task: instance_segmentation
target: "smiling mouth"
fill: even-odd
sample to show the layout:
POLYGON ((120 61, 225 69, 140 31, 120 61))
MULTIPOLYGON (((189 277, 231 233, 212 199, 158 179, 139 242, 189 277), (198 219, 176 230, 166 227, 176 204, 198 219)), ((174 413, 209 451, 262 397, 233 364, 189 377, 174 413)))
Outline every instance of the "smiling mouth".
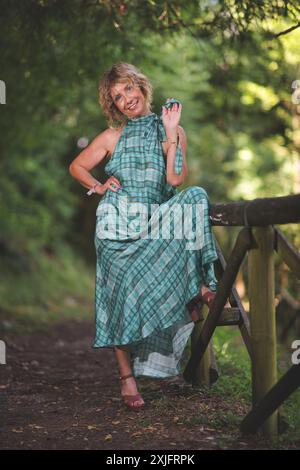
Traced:
POLYGON ((127 108, 130 110, 133 110, 136 106, 138 102, 138 99, 134 104, 127 108))

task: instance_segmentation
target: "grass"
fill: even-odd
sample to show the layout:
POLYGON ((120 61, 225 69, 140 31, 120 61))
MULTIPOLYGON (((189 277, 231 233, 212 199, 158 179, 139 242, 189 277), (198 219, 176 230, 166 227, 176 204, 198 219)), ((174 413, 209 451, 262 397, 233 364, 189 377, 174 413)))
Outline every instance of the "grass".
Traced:
MULTIPOLYGON (((251 366, 249 357, 238 329, 233 327, 224 327, 222 328, 217 328, 214 338, 214 344, 219 367, 221 372, 220 377, 216 383, 211 386, 207 393, 212 397, 228 401, 236 400, 241 407, 247 406, 250 411, 251 407, 251 366)), ((274 448, 285 448, 286 446, 299 448, 300 444, 300 388, 286 400, 281 408, 281 412, 288 426, 278 437, 274 444, 274 448)), ((222 410, 213 414, 212 419, 216 427, 224 425, 224 420, 230 428, 231 425, 238 426, 242 418, 231 411, 222 412, 222 410)), ((290 357, 283 345, 279 344, 277 352, 278 362, 278 380, 291 366, 290 357)))

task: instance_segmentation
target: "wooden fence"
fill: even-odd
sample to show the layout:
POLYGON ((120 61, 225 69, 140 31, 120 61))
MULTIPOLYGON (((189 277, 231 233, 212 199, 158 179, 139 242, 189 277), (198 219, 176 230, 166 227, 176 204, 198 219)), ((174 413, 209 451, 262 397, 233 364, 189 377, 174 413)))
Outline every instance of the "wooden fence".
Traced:
POLYGON ((184 371, 185 380, 194 384, 209 383, 209 343, 217 326, 238 325, 251 361, 252 377, 252 409, 241 423, 241 432, 251 433, 261 429, 266 436, 275 437, 278 432, 278 409, 282 403, 300 384, 300 365, 294 365, 277 383, 276 331, 274 273, 274 249, 295 275, 300 280, 300 254, 284 235, 276 225, 300 222, 300 194, 282 197, 258 199, 233 203, 212 205, 210 215, 212 226, 242 226, 227 263, 216 240, 216 244, 219 258, 216 267, 219 280, 217 294, 204 321, 196 324, 193 332, 191 354, 184 371), (239 270, 246 255, 248 256, 248 270, 249 314, 245 311, 234 284, 239 270), (222 312, 228 298, 232 308, 224 318, 222 312))

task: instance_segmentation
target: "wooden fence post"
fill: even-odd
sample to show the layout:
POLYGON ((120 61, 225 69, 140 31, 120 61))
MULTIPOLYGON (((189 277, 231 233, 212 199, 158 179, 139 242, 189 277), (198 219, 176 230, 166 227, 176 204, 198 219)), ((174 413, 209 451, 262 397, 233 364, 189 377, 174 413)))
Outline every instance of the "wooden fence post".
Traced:
MULTIPOLYGON (((275 309, 274 271, 273 248, 273 242, 274 232, 271 226, 265 227, 252 227, 252 233, 257 247, 249 250, 248 255, 249 290, 250 312, 250 329, 253 352, 252 367, 252 392, 253 406, 264 397, 277 381, 276 340, 275 309)), ((262 426, 263 433, 269 437, 276 437, 278 432, 278 413, 276 410, 264 423, 262 426)))
MULTIPOLYGON (((196 368, 192 384, 196 386, 200 385, 204 385, 209 386, 210 384, 210 363, 211 365, 210 349, 208 346, 202 358, 196 368)), ((191 346, 192 352, 195 345, 200 335, 204 324, 208 314, 208 307, 204 304, 201 311, 205 320, 196 323, 193 331, 191 337, 191 346)))

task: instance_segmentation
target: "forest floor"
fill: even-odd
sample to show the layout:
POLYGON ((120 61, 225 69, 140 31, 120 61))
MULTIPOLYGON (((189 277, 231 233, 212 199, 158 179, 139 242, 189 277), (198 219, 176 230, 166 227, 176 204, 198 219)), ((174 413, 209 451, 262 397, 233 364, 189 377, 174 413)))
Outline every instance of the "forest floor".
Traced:
POLYGON ((9 334, 4 338, 7 350, 6 365, 1 365, 1 375, 0 392, 6 403, 2 412, 1 437, 1 449, 142 449, 171 449, 178 450, 215 449, 250 449, 299 448, 300 442, 282 445, 267 442, 260 436, 243 437, 239 432, 238 425, 249 410, 249 405, 225 395, 215 393, 213 388, 194 388, 180 377, 165 379, 140 378, 137 383, 147 405, 142 410, 128 410, 121 402, 117 363, 112 349, 92 349, 93 324, 85 320, 71 320, 52 325, 46 330, 19 335, 9 334))

